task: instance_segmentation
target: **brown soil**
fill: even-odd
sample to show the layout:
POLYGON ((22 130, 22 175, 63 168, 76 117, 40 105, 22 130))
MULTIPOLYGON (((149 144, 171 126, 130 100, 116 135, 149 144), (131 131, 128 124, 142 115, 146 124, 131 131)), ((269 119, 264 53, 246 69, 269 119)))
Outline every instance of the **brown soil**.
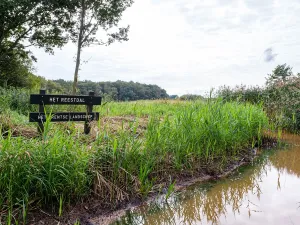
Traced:
MULTIPOLYGON (((35 129, 31 127, 14 126, 11 130, 11 133, 12 137, 20 137, 20 136, 28 138, 34 138, 39 136, 37 129, 35 129)), ((4 137, 8 135, 8 131, 6 130, 2 130, 2 134, 4 137)))
POLYGON ((98 126, 97 122, 93 122, 93 132, 100 132, 105 130, 111 133, 115 133, 121 129, 132 132, 134 127, 137 125, 136 130, 136 134, 138 135, 142 135, 145 131, 147 127, 148 121, 148 117, 136 118, 138 117, 130 116, 117 116, 113 117, 105 117, 101 118, 100 122, 100 126, 98 126))
MULTIPOLYGON (((116 133, 122 129, 127 132, 132 132, 137 124, 135 135, 142 136, 146 129, 148 122, 148 117, 139 118, 132 116, 117 116, 115 117, 102 117, 99 122, 92 122, 91 125, 92 129, 90 135, 88 136, 91 141, 96 137, 97 133, 105 131, 111 133, 116 133)), ((35 138, 39 136, 37 128, 30 126, 27 127, 15 125, 10 124, 9 126, 12 131, 12 137, 18 137, 20 136, 28 138, 35 138)), ((62 126, 65 130, 69 130, 68 123, 67 123, 60 122, 62 123, 55 123, 56 126, 62 126)), ((83 131, 83 123, 75 123, 75 127, 83 131)), ((7 137, 8 133, 8 129, 2 128, 2 135, 7 137)))

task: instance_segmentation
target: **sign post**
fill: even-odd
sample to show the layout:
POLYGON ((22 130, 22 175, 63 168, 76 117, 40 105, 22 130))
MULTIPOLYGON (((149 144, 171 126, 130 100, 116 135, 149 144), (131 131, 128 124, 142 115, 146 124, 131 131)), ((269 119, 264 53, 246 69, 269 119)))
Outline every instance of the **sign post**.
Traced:
MULTIPOLYGON (((84 132, 85 134, 89 134, 91 129, 90 122, 87 120, 86 119, 84 126, 84 132)), ((93 105, 87 105, 87 113, 89 113, 87 114, 92 113, 93 109, 93 105)), ((94 96, 94 92, 92 90, 90 93, 89 91, 89 96, 94 96)))
MULTIPOLYGON (((44 125, 42 121, 41 121, 39 122, 38 123, 38 132, 43 133, 44 131, 44 125)), ((39 104, 39 111, 40 113, 44 113, 45 112, 44 109, 44 104, 39 104)), ((44 95, 46 94, 46 90, 40 90, 40 95, 44 95)))
POLYGON ((30 97, 30 103, 39 105, 39 113, 30 113, 29 118, 29 122, 38 122, 38 130, 40 133, 44 132, 44 124, 43 124, 46 120, 45 110, 44 105, 56 105, 54 104, 62 105, 86 105, 87 112, 63 112, 53 113, 50 119, 51 122, 76 121, 84 121, 84 133, 89 134, 91 129, 90 122, 94 120, 99 121, 99 113, 93 113, 93 105, 101 105, 101 97, 95 96, 94 92, 89 92, 88 96, 63 95, 47 95, 45 90, 40 90, 40 94, 32 94, 30 97))

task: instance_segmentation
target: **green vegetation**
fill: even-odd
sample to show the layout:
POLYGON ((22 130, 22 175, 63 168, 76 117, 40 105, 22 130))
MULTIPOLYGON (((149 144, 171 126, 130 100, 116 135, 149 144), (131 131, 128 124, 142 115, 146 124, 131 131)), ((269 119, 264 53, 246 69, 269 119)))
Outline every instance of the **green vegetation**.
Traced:
MULTIPOLYGON (((285 127, 294 131, 299 130, 300 122, 299 107, 299 75, 293 76, 290 66, 282 65, 277 67, 269 77, 266 88, 238 89, 220 89, 219 96, 223 99, 205 99, 197 95, 185 95, 179 100, 135 101, 140 100, 169 98, 166 91, 157 86, 124 81, 108 82, 81 81, 77 84, 81 48, 95 43, 107 45, 115 41, 127 41, 128 27, 116 29, 123 13, 134 2, 130 0, 63 0, 40 1, 34 0, 5 0, 0 2, 0 194, 0 224, 25 224, 32 208, 41 208, 61 217, 66 207, 86 199, 98 199, 102 207, 116 207, 119 203, 135 198, 143 198, 154 192, 158 192, 167 187, 167 198, 173 190, 177 179, 206 174, 214 175, 222 172, 234 161, 240 159, 241 155, 249 154, 253 147, 261 144, 264 133, 269 126, 266 111, 276 127, 285 127), (94 123, 91 136, 82 135, 82 124, 78 123, 51 124, 48 120, 44 125, 44 133, 39 136, 34 125, 27 122, 29 112, 37 111, 37 106, 29 105, 29 95, 41 88, 46 88, 49 93, 72 93, 86 94, 91 90, 104 97, 104 105, 93 108, 103 116, 98 123, 94 123), (51 81, 34 75, 34 63, 36 59, 24 44, 42 48, 47 52, 53 53, 54 47, 61 47, 69 41, 77 42, 78 46, 74 83, 62 80, 51 81), (98 40, 97 31, 100 27, 107 36, 108 40, 98 40), (115 102, 117 101, 134 101, 136 102, 115 102)), ((60 111, 84 111, 84 106, 61 106, 60 111)), ((46 112, 59 111, 58 106, 46 106, 46 112)), ((171 99, 178 99, 174 94, 171 99)))
POLYGON ((78 82, 78 73, 81 61, 80 56, 83 48, 94 44, 107 46, 116 41, 120 42, 128 40, 129 26, 123 27, 119 27, 119 23, 125 10, 133 4, 133 0, 109 0, 105 1, 99 0, 53 0, 49 1, 29 0, 1 0, 0 5, 0 87, 7 88, 14 87, 24 88, 32 90, 46 89, 51 93, 59 92, 68 94, 72 93, 85 94, 92 90, 98 95, 103 95, 105 101, 126 101, 168 98, 167 92, 156 85, 149 85, 131 82, 115 81, 117 82, 96 82, 88 81, 78 82), (34 75, 35 70, 34 65, 38 60, 28 48, 32 46, 44 49, 47 52, 53 54, 56 47, 62 47, 70 41, 77 44, 78 48, 77 50, 76 63, 74 77, 74 82, 61 80, 53 81, 34 75), (103 39, 99 39, 100 35, 103 39))
POLYGON ((122 17, 123 12, 129 7, 133 4, 133 0, 110 0, 103 2, 103 0, 81 0, 77 2, 78 6, 75 10, 75 26, 71 27, 69 31, 71 38, 71 40, 77 44, 77 49, 76 62, 72 92, 72 94, 76 94, 77 90, 78 78, 78 74, 80 66, 81 60, 81 53, 83 48, 93 45, 103 45, 108 46, 116 41, 120 42, 124 41, 128 41, 129 26, 125 27, 119 27, 119 23, 122 17), (98 30, 101 29, 101 37, 105 34, 106 38, 100 38, 98 30))
MULTIPOLYGON (((96 109, 105 112, 99 124, 94 124, 94 133, 90 136, 82 135, 82 127, 73 123, 57 124, 45 123, 45 131, 42 138, 30 138, 21 135, 15 136, 10 132, 0 138, 0 195, 0 214, 3 221, 25 220, 29 210, 33 205, 43 208, 52 208, 59 216, 67 206, 85 197, 93 197, 114 206, 133 197, 145 197, 151 192, 159 191, 163 187, 172 186, 178 176, 191 176, 198 173, 217 173, 223 170, 229 162, 262 140, 263 131, 268 127, 268 120, 261 107, 243 103, 225 103, 220 101, 196 102, 172 101, 142 101, 125 103, 109 103, 96 109), (117 123, 104 122, 108 119, 116 122, 120 116, 124 117, 117 123)), ((29 130, 35 129, 24 122, 25 116, 20 116, 18 121, 11 121, 11 130, 18 122, 23 120, 22 126, 29 130)), ((1 124, 6 119, 4 115, 1 119, 1 124)), ((2 115, 12 114, 10 110, 2 115)))
POLYGON ((133 0, 62 0, 41 1, 39 0, 1 0, 0 5, 0 86, 8 87, 9 86, 34 88, 40 79, 33 75, 33 63, 38 60, 32 53, 28 47, 32 46, 44 49, 45 51, 53 54, 55 47, 62 47, 70 41, 77 43, 76 69, 75 70, 73 91, 74 95, 77 87, 78 73, 81 60, 80 55, 83 48, 92 44, 103 45, 108 45, 116 41, 124 41, 128 40, 129 25, 125 28, 119 27, 119 23, 125 10, 133 4, 133 0), (106 38, 100 39, 98 30, 101 31, 101 38, 105 34, 106 38))
POLYGON ((181 111, 189 107, 194 104, 194 102, 190 102, 174 100, 157 100, 153 101, 145 101, 123 102, 111 102, 107 103, 103 106, 96 107, 100 114, 104 116, 125 116, 142 117, 155 116, 160 117, 158 116, 174 115, 179 110, 181 111))
POLYGON ((230 101, 249 102, 253 104, 262 104, 264 108, 271 120, 273 125, 274 125, 278 128, 282 128, 292 132, 300 132, 300 101, 299 103, 300 95, 300 74, 293 75, 292 68, 284 64, 278 66, 274 69, 272 74, 268 75, 266 85, 265 87, 254 87, 238 86, 234 88, 226 87, 219 88, 217 95, 226 101, 230 101))
POLYGON ((188 101, 192 100, 193 101, 197 100, 201 100, 204 98, 200 95, 191 94, 188 94, 180 96, 180 99, 183 100, 190 100, 188 101))
MULTIPOLYGON (((132 82, 125 82, 121 81, 113 82, 98 82, 84 81, 78 83, 79 89, 79 94, 84 95, 88 95, 88 91, 95 91, 95 94, 99 96, 103 96, 103 102, 119 101, 123 101, 144 100, 164 99, 168 98, 168 95, 164 89, 162 89, 156 85, 149 85, 132 82)), ((22 114, 27 115, 31 111, 37 108, 29 103, 30 94, 35 94, 39 93, 39 89, 18 88, 12 87, 8 88, 4 88, 0 86, 0 112, 3 111, 1 108, 11 108, 12 110, 16 110, 22 114)), ((57 80, 57 81, 46 80, 42 78, 38 78, 39 86, 46 88, 47 92, 53 94, 57 93, 70 94, 72 87, 72 81, 57 80)))
POLYGON ((37 110, 37 108, 30 104, 29 100, 30 96, 30 91, 25 89, 19 89, 15 88, 5 89, 0 87, 0 113, 5 113, 8 109, 19 112, 20 114, 27 115, 30 111, 37 110))
POLYGON ((43 48, 48 52, 53 53, 53 47, 60 47, 67 43, 66 31, 73 26, 72 15, 76 6, 75 1, 71 0, 61 1, 52 0, 54 1, 24 0, 2 0, 0 4, 0 80, 1 86, 25 86, 31 87, 32 83, 27 81, 32 79, 31 78, 33 70, 32 63, 37 60, 28 48, 30 46, 34 46, 43 48))
MULTIPOLYGON (((85 80, 87 81, 78 81, 78 93, 80 94, 87 95, 90 90, 94 91, 96 95, 102 95, 106 101, 125 101, 144 100, 163 99, 169 97, 165 90, 161 88, 156 85, 151 85, 143 84, 135 82, 125 82, 119 80, 115 82, 96 82, 85 80)), ((71 93, 73 83, 70 81, 66 81, 62 79, 57 80, 52 80, 57 86, 56 90, 65 93, 71 93)))

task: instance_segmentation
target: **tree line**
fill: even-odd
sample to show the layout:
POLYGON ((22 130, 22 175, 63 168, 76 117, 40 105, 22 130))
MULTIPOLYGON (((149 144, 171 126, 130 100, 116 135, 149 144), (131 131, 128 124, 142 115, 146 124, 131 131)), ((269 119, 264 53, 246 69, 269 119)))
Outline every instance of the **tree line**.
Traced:
MULTIPOLYGON (((169 96, 165 90, 156 85, 144 84, 139 83, 130 81, 130 82, 121 81, 119 80, 115 82, 95 82, 88 80, 83 81, 78 81, 78 88, 77 93, 84 95, 88 95, 89 91, 94 91, 96 95, 103 96, 107 101, 111 100, 112 101, 128 101, 139 100, 160 99, 169 98, 169 96)), ((67 94, 71 93, 73 82, 71 81, 66 81, 62 79, 57 80, 53 80, 51 84, 45 84, 48 85, 47 90, 54 92, 57 91, 67 94), (54 84, 55 86, 51 85, 54 84)))

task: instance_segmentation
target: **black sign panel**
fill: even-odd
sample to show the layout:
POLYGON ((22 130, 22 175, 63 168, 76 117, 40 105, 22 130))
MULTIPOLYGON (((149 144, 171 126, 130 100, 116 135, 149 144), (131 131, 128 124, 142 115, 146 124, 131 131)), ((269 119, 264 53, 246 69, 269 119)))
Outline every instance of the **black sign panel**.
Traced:
POLYGON ((101 97, 90 96, 86 96, 58 95, 48 95, 32 94, 30 97, 30 103, 32 104, 51 105, 57 104, 64 105, 101 105, 101 97))
MULTIPOLYGON (((52 118, 51 117, 51 122, 55 122, 72 121, 91 121, 95 120, 98 121, 99 119, 99 113, 88 113, 84 112, 72 113, 67 113, 63 112, 61 113, 55 113, 51 114, 52 118)), ((29 122, 44 122, 46 121, 46 117, 45 113, 30 113, 29 118, 29 122)))

